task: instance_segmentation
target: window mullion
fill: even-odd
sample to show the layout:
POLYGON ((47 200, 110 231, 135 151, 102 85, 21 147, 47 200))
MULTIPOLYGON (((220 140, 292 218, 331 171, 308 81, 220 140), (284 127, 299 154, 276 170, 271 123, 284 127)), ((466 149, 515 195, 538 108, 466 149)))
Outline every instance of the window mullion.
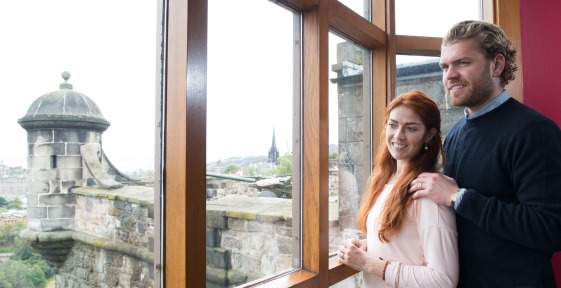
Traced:
POLYGON ((304 207, 302 213, 303 220, 302 235, 303 268, 312 272, 318 273, 319 279, 318 287, 327 287, 328 255, 328 235, 329 231, 328 222, 328 126, 328 36, 329 28, 327 16, 327 7, 328 1, 320 1, 319 7, 303 14, 303 149, 302 153, 303 159, 302 207, 304 207))

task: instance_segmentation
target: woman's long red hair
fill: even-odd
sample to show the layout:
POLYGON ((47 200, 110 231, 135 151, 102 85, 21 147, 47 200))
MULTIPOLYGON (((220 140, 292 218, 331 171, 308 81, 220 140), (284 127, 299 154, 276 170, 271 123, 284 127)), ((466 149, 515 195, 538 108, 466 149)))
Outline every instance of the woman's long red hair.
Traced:
POLYGON ((421 119, 428 134, 433 127, 436 133, 427 143, 428 149, 421 148, 417 155, 408 161, 399 177, 396 181, 386 201, 381 214, 378 236, 381 241, 389 242, 389 237, 398 233, 406 216, 406 210, 413 200, 409 191, 411 181, 423 172, 436 172, 439 159, 444 159, 443 154, 441 134, 441 115, 437 105, 430 97, 418 90, 412 90, 400 95, 390 102, 386 110, 385 125, 380 137, 374 168, 367 188, 363 196, 357 217, 357 227, 366 234, 366 229, 375 229, 375 227, 366 227, 367 218, 370 211, 384 187, 391 179, 397 168, 397 163, 390 153, 385 141, 385 136, 390 112, 395 108, 402 105, 412 109, 421 119))

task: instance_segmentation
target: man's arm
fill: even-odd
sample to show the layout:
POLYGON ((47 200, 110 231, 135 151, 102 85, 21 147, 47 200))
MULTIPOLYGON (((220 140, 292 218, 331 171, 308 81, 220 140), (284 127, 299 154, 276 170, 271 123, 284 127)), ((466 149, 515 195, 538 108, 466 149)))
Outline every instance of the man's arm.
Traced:
MULTIPOLYGON (((524 143, 514 147, 510 153, 513 157, 511 171, 512 186, 518 203, 503 201, 496 197, 487 197, 468 187, 462 192, 458 193, 454 207, 457 213, 466 219, 474 223, 486 232, 509 240, 516 243, 542 251, 561 251, 561 138, 557 127, 546 125, 539 125, 524 135, 517 135, 517 142, 524 143)), ((410 191, 415 199, 421 197, 427 197, 440 204, 448 206, 452 205, 452 196, 460 189, 454 179, 438 173, 423 173, 411 183, 410 191)))

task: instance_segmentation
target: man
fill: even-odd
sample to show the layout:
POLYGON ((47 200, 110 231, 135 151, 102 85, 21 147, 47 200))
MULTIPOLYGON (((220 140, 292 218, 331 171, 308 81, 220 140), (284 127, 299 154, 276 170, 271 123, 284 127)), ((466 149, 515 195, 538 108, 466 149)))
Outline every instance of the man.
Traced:
POLYGON ((440 62, 445 90, 455 106, 465 106, 464 116, 455 124, 445 139, 445 156, 444 175, 437 173, 424 173, 412 182, 410 191, 414 198, 427 197, 440 204, 454 207, 457 216, 458 242, 460 265, 459 287, 556 287, 550 258, 554 252, 561 250, 561 132, 555 123, 539 113, 511 98, 504 88, 509 81, 514 79, 516 51, 501 29, 496 25, 480 21, 464 21, 455 25, 443 39, 440 62))

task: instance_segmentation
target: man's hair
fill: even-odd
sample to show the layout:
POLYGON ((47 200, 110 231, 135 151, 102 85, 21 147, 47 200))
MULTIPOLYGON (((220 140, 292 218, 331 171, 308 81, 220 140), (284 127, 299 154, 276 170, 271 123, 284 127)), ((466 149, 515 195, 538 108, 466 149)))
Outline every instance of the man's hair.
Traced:
POLYGON ((481 49, 486 55, 486 57, 490 60, 499 54, 503 55, 505 59, 505 67, 501 75, 501 80, 504 85, 515 78, 514 74, 518 68, 515 62, 517 52, 516 49, 500 27, 494 24, 482 21, 469 20, 457 23, 450 29, 443 39, 442 43, 442 47, 453 44, 460 41, 473 39, 477 41, 481 49))

